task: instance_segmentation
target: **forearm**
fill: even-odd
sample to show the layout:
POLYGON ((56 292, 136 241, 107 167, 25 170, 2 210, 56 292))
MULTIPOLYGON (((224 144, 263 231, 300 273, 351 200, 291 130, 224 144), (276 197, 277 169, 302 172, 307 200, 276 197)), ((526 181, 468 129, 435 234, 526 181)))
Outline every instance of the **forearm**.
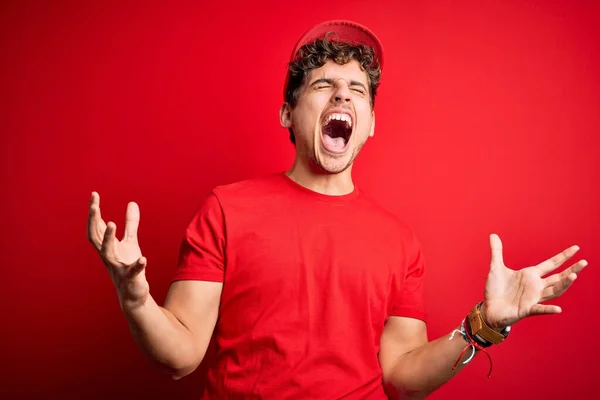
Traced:
POLYGON ((195 347, 191 332, 168 310, 158 305, 150 295, 145 304, 132 310, 125 309, 123 310, 133 336, 138 345, 151 361, 167 372, 175 379, 181 378, 194 370, 205 355, 195 347))
POLYGON ((461 363, 471 356, 471 347, 467 350, 454 370, 453 368, 459 356, 467 344, 461 335, 457 331, 451 340, 451 333, 421 346, 409 352, 397 359, 388 376, 383 376, 386 383, 391 385, 402 398, 419 399, 424 398, 449 380, 465 366, 461 363))

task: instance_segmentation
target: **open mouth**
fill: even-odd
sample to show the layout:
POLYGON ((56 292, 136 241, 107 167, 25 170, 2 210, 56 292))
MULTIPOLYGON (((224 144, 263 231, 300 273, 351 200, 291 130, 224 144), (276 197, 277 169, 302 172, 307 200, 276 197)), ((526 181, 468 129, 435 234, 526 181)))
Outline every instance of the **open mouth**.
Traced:
POLYGON ((345 149, 352 134, 352 119, 348 114, 336 113, 332 113, 326 117, 323 126, 322 124, 323 142, 326 149, 333 152, 341 152, 345 149))

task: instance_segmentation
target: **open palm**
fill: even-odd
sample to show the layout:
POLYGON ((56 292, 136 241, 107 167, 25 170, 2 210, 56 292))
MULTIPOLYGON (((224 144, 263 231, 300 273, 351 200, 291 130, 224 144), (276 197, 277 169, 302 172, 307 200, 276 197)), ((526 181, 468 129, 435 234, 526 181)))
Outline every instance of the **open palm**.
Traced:
POLYGON ((99 203, 100 199, 99 195, 94 191, 90 203, 88 222, 88 239, 99 253, 117 290, 122 307, 131 307, 141 304, 148 298, 149 288, 145 275, 146 260, 143 256, 138 242, 137 233, 140 217, 139 207, 136 203, 132 202, 127 205, 125 230, 122 240, 116 239, 116 225, 112 222, 105 223, 101 216, 99 203))
POLYGON ((490 238, 491 256, 490 270, 486 281, 483 308, 484 317, 489 326, 496 328, 503 328, 529 316, 561 313, 561 307, 554 305, 540 304, 561 296, 572 285, 583 268, 587 265, 587 261, 581 260, 559 273, 555 273, 547 277, 543 277, 554 271, 574 256, 579 249, 579 246, 572 246, 551 258, 537 265, 519 270, 511 270, 504 265, 502 251, 502 243, 498 235, 492 234, 490 238))

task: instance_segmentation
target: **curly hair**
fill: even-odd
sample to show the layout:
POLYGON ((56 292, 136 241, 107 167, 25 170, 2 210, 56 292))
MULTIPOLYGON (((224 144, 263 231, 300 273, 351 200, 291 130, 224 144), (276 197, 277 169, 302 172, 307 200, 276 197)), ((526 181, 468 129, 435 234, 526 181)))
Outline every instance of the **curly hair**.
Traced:
MULTIPOLYGON (((295 59, 288 64, 288 72, 289 76, 285 92, 285 100, 293 109, 297 104, 299 99, 302 86, 312 70, 322 67, 328 60, 332 60, 338 64, 343 65, 353 60, 357 60, 361 67, 366 73, 368 78, 371 108, 374 107, 375 99, 381 76, 381 70, 379 62, 375 57, 373 49, 367 45, 359 44, 355 45, 350 43, 335 40, 335 38, 330 39, 329 36, 336 34, 332 32, 325 35, 324 39, 318 39, 306 44, 299 49, 295 59)), ((295 137, 292 128, 289 128, 291 142, 295 145, 295 137)))

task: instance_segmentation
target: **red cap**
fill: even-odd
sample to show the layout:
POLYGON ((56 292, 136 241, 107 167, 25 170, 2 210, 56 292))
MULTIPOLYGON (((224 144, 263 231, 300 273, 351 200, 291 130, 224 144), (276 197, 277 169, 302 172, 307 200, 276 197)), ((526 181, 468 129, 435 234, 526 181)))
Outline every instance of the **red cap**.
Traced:
MULTIPOLYGON (((354 22, 346 20, 331 20, 320 23, 309 30, 299 39, 293 50, 290 58, 290 62, 294 60, 300 48, 304 45, 314 40, 323 38, 327 33, 334 32, 337 34, 336 40, 353 44, 363 44, 373 48, 375 59, 379 60, 380 68, 383 69, 383 49, 380 41, 374 33, 364 26, 354 22)), ((289 71, 286 77, 285 88, 289 79, 289 71)))
POLYGON ((381 68, 383 65, 383 49, 381 43, 374 33, 364 26, 354 22, 346 20, 331 20, 320 23, 309 30, 300 38, 291 54, 290 61, 293 61, 297 53, 302 46, 316 39, 320 39, 324 37, 326 33, 333 32, 337 34, 339 41, 348 42, 352 44, 362 44, 370 46, 374 50, 375 58, 379 61, 381 68))

